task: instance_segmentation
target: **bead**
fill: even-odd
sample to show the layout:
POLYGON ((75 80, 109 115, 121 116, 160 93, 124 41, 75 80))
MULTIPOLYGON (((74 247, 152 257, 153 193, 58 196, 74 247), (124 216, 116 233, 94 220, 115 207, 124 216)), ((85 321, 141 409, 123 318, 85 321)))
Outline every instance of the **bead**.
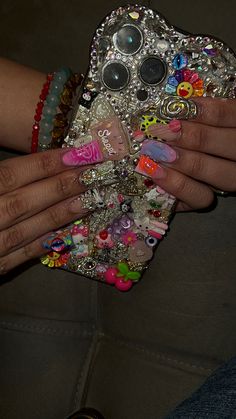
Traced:
POLYGON ((118 272, 119 271, 115 268, 110 267, 112 268, 108 268, 104 275, 106 282, 110 284, 115 284, 117 280, 117 276, 116 276, 118 272))
POLYGON ((115 286, 118 290, 123 291, 127 291, 133 286, 133 282, 130 280, 124 281, 121 276, 121 278, 118 278, 115 283, 115 286))
POLYGON ((53 122, 50 122, 45 119, 43 119, 40 124, 40 132, 42 132, 46 134, 47 133, 52 131, 53 127, 53 122))
POLYGON ((155 218, 157 218, 161 216, 161 212, 157 210, 153 210, 153 212, 152 212, 155 218))
POLYGON ((39 125, 38 124, 34 124, 33 127, 33 131, 37 131, 38 133, 39 129, 39 125))
POLYGON ((47 119, 52 120, 55 115, 55 108, 52 107, 48 105, 45 105, 42 113, 43 117, 47 119))
POLYGON ((53 94, 49 94, 46 100, 46 104, 51 107, 55 108, 59 105, 60 101, 60 100, 58 96, 53 94))
POLYGON ((64 84, 62 83, 57 82, 59 81, 53 81, 50 88, 50 93, 57 95, 60 94, 60 93, 63 89, 64 84))

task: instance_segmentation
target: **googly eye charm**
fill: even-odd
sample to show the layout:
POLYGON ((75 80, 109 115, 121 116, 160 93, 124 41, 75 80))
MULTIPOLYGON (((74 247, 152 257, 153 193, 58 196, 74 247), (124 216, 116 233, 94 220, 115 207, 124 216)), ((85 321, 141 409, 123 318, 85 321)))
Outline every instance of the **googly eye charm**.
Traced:
POLYGON ((150 247, 154 247, 158 244, 159 240, 157 238, 150 236, 149 236, 145 239, 145 243, 150 247))

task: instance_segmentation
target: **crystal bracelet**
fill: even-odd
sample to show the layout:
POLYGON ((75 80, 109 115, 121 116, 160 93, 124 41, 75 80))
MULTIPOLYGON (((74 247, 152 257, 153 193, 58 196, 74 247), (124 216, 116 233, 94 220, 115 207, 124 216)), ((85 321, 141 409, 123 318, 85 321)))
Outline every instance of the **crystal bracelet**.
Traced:
POLYGON ((37 152, 38 147, 39 133, 39 124, 41 120, 43 108, 44 108, 45 101, 47 97, 52 79, 53 79, 53 73, 52 75, 51 73, 47 75, 47 80, 44 84, 41 92, 39 97, 40 101, 37 104, 35 113, 34 118, 34 122, 32 130, 32 132, 31 153, 37 152))
POLYGON ((54 126, 54 119, 57 113, 57 110, 61 100, 61 94, 63 93, 64 87, 72 75, 71 69, 67 68, 62 68, 54 74, 54 76, 51 82, 48 94, 42 110, 42 118, 39 123, 38 146, 38 150, 45 150, 51 148, 52 133, 54 126))

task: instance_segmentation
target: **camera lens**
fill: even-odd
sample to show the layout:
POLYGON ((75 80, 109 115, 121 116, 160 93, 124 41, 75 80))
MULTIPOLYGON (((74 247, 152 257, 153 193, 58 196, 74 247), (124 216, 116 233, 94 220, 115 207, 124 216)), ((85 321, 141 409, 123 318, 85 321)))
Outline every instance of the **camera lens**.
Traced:
POLYGON ((167 70, 166 69, 166 64, 160 58, 156 57, 147 57, 143 62, 140 67, 139 71, 141 80, 146 84, 151 85, 156 85, 162 82, 166 75, 167 70))
POLYGON ((120 90, 127 86, 127 85, 129 81, 129 72, 127 68, 124 64, 117 62, 110 62, 103 68, 102 75, 102 79, 103 83, 108 89, 113 90, 120 90))
POLYGON ((139 51, 143 43, 143 37, 142 33, 139 28, 133 25, 124 25, 114 36, 114 42, 115 46, 119 51, 120 52, 127 55, 131 55, 134 54, 139 51))

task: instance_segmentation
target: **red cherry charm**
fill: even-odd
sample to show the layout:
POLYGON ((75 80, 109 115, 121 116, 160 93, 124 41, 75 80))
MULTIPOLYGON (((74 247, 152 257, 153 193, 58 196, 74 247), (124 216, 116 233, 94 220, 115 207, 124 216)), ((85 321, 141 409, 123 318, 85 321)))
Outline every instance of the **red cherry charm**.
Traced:
POLYGON ((116 280, 115 285, 115 286, 118 290, 123 291, 127 291, 133 286, 133 282, 130 280, 124 281, 123 277, 120 277, 116 280))

